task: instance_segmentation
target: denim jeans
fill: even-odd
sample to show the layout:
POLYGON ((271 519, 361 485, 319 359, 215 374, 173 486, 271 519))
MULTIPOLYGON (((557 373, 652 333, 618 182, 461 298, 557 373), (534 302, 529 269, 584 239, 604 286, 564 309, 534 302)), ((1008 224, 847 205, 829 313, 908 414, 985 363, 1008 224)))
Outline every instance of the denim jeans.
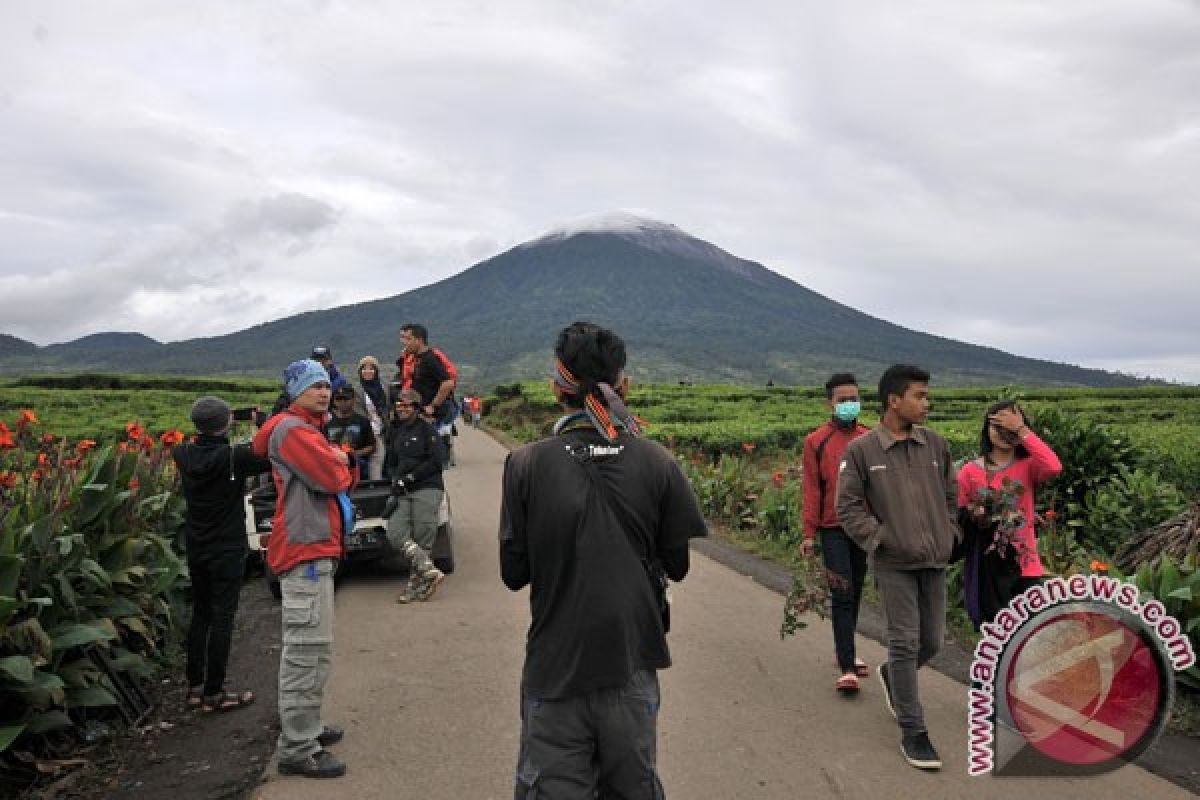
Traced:
POLYGON ((831 581, 831 615, 837 660, 843 673, 854 672, 856 655, 855 644, 855 634, 862 593, 867 567, 867 554, 839 528, 822 528, 818 530, 822 551, 822 555, 826 568, 841 580, 831 581))
POLYGON ((223 691, 235 617, 244 573, 245 555, 241 550, 189 553, 188 562, 192 586, 192 617, 188 632, 186 673, 189 687, 203 686, 204 696, 215 695, 223 691))

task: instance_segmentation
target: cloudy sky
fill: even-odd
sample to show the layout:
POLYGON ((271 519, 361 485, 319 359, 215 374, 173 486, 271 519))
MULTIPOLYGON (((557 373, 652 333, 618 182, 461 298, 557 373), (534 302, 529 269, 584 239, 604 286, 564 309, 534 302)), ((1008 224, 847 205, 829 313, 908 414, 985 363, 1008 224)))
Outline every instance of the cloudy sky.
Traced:
POLYGON ((1039 357, 1200 383, 1200 2, 1193 0, 822 2, 791 0, 713 4, 587 0, 476 2, 63 2, 6 0, 0 47, 0 330, 44 344, 104 330, 138 330, 165 341, 224 332, 303 311, 394 294, 436 281, 579 215, 638 208, 854 307, 909 327, 1039 357))

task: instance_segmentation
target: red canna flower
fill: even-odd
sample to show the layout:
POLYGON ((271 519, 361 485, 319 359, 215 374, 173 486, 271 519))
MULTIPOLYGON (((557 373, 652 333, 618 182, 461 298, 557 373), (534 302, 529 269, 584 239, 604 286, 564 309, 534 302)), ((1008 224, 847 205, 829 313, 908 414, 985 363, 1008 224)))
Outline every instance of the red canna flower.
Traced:
POLYGON ((34 470, 31 474, 30 479, 32 482, 37 483, 41 481, 45 474, 44 470, 40 468, 34 470))
POLYGON ((16 447, 12 432, 5 423, 0 422, 0 449, 8 449, 16 447))
POLYGON ((48 464, 48 458, 46 453, 39 452, 37 455, 37 463, 39 467, 46 467, 48 464))
POLYGON ((13 489, 16 485, 18 477, 16 473, 11 471, 9 472, 0 472, 0 488, 9 489, 13 489))
POLYGON ((776 488, 783 488, 785 481, 785 477, 783 472, 777 471, 772 474, 772 482, 776 488))
POLYGON ((82 458, 78 457, 73 458, 63 459, 62 466, 69 469, 75 469, 79 467, 82 462, 82 458))
POLYGON ((144 428, 135 422, 130 422, 125 426, 126 436, 131 441, 139 441, 145 434, 144 428))
POLYGON ((184 440, 184 436, 183 432, 176 429, 165 431, 160 437, 160 441, 164 447, 170 448, 179 444, 184 440))
POLYGON ((118 445, 118 452, 125 453, 129 451, 129 442, 119 442, 118 445))
POLYGON ((96 446, 96 441, 88 439, 83 439, 78 442, 76 446, 76 452, 79 456, 84 454, 96 446))
POLYGON ((133 492, 137 492, 140 486, 139 478, 135 477, 131 478, 128 484, 128 488, 133 492))
POLYGON ((139 445, 146 453, 152 452, 156 445, 155 439, 148 435, 143 435, 140 439, 139 445))
POLYGON ((743 451, 748 454, 752 453, 756 448, 756 444, 752 442, 743 442, 742 447, 743 451))
POLYGON ((34 412, 28 408, 21 411, 17 424, 18 428, 22 428, 28 425, 34 425, 38 424, 38 420, 34 412))
POLYGON ((1056 519, 1057 513, 1052 509, 1046 511, 1044 515, 1046 519, 1052 521, 1056 519))
POLYGON ((1109 568, 1107 564, 1098 560, 1093 560, 1090 565, 1091 571, 1093 572, 1106 573, 1109 568))
POLYGON ((49 444, 53 444, 56 440, 55 435, 51 434, 44 434, 41 438, 42 443, 49 444))

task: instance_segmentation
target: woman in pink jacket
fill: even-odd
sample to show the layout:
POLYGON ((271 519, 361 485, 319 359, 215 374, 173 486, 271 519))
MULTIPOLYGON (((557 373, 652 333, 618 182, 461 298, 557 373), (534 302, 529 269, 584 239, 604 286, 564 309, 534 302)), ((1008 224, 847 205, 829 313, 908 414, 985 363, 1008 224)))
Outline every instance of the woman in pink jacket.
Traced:
POLYGON ((977 626, 989 620, 1013 598, 1040 581, 1043 573, 1034 526, 1035 515, 1034 502, 1035 488, 1060 474, 1062 467, 1059 457, 1027 425, 1024 415, 1014 401, 993 404, 986 412, 981 437, 981 457, 963 465, 958 474, 960 508, 970 506, 984 486, 997 491, 1006 479, 1022 484, 1025 489, 1018 504, 1026 523, 1015 534, 1016 553, 987 553, 990 537, 968 551, 964 572, 967 610, 977 626))

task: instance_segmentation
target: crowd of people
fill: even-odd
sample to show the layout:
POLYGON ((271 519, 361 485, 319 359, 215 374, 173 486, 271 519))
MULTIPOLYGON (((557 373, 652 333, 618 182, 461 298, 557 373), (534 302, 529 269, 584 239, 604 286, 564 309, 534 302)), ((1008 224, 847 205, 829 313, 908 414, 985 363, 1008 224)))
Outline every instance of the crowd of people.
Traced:
MULTIPOLYGON (((656 766, 658 671, 670 665, 668 581, 682 581, 689 571, 689 541, 708 531, 694 492, 670 451, 646 438, 624 401, 628 386, 625 344, 615 332, 579 321, 560 332, 555 347, 554 393, 564 412, 549 438, 513 450, 504 464, 499 531, 501 580, 513 592, 529 587, 531 618, 521 679, 521 727, 514 796, 557 798, 664 797, 656 766)), ((175 451, 188 503, 187 538, 195 607, 188 642, 188 704, 206 710, 241 708, 254 700, 252 692, 226 692, 223 682, 245 544, 241 512, 241 477, 270 469, 279 494, 266 561, 282 585, 283 652, 280 661, 278 770, 285 774, 335 778, 347 769, 328 749, 344 732, 322 720, 321 704, 332 658, 332 578, 343 534, 354 525, 346 494, 361 476, 392 481, 388 541, 411 565, 399 603, 427 601, 446 578, 430 560, 457 404, 453 397, 458 372, 419 324, 404 325, 395 379, 385 386, 375 357, 361 358, 353 384, 340 375, 324 346, 284 370, 285 398, 248 447, 229 444, 230 407, 213 396, 197 400, 192 412, 198 438, 175 451)), ((855 652, 855 631, 868 566, 880 590, 886 625, 887 660, 876 667, 884 702, 900 728, 902 755, 914 768, 938 769, 942 763, 928 733, 919 696, 917 671, 939 651, 945 631, 947 565, 964 557, 968 610, 978 626, 1043 575, 1032 528, 1034 489, 1061 471, 1061 464, 1014 403, 994 404, 983 415, 979 457, 957 469, 945 439, 924 425, 929 412, 929 372, 900 363, 886 370, 877 385, 881 419, 874 429, 859 423, 863 401, 854 375, 838 372, 824 386, 830 419, 807 436, 803 449, 803 558, 821 557, 829 576, 837 692, 855 694, 871 669, 855 652), (982 541, 977 496, 1013 482, 1021 484, 1025 526, 1015 534, 1013 553, 998 552, 982 541)), ((468 423, 478 426, 483 401, 469 394, 461 405, 468 423)))

